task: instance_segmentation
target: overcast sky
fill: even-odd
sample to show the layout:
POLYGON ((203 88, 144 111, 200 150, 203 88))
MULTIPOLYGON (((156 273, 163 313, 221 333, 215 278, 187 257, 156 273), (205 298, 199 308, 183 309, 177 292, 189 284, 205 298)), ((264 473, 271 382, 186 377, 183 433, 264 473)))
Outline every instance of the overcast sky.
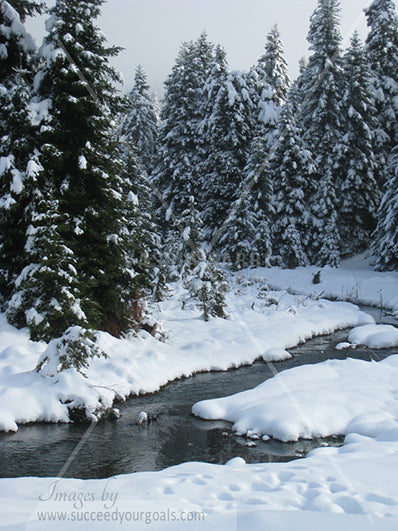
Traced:
MULTIPOLYGON (((209 38, 212 42, 223 45, 226 49, 230 67, 236 69, 247 70, 263 53, 266 36, 275 22, 279 25, 291 76, 296 77, 298 61, 304 55, 308 55, 306 38, 309 26, 309 19, 317 4, 317 0, 108 0, 103 7, 103 15, 97 22, 107 37, 110 44, 121 46, 125 49, 112 63, 122 73, 125 80, 125 90, 131 88, 135 68, 140 63, 148 76, 148 82, 161 96, 163 83, 170 71, 182 42, 196 39, 204 29, 208 32, 209 38)), ((341 0, 342 34, 348 43, 354 29, 358 29, 363 38, 366 34, 366 22, 362 10, 370 4, 372 0, 341 0)), ((44 20, 36 19, 28 25, 39 46, 44 33, 44 20)), ((55 0, 47 0, 48 5, 53 5, 55 0)))

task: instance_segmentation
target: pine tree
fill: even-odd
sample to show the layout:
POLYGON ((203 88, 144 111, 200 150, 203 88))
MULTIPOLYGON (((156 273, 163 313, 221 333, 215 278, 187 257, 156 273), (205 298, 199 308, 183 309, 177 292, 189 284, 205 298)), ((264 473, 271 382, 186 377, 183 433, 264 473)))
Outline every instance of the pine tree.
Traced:
POLYGON ((159 143, 157 163, 154 173, 155 181, 162 194, 164 201, 172 207, 175 214, 178 218, 188 205, 190 196, 197 196, 200 188, 200 180, 197 169, 202 161, 198 130, 202 119, 203 97, 203 89, 213 58, 213 45, 207 41, 207 37, 204 32, 197 41, 183 44, 171 73, 165 84, 166 90, 161 116, 161 122, 159 130, 159 143))
POLYGON ((204 234, 210 238, 215 226, 214 221, 220 200, 218 186, 214 174, 214 162, 213 158, 220 147, 215 143, 214 118, 214 107, 216 98, 221 89, 225 84, 229 70, 225 50, 221 46, 217 46, 215 52, 215 56, 208 76, 204 88, 204 94, 203 117, 199 127, 199 133, 203 155, 199 170, 201 183, 201 188, 203 195, 200 204, 204 226, 204 234))
POLYGON ((25 234, 28 224, 24 212, 29 200, 31 181, 34 177, 35 156, 32 139, 36 127, 31 123, 29 105, 31 96, 30 87, 33 75, 31 57, 35 49, 32 37, 27 33, 23 23, 27 15, 41 11, 40 5, 33 2, 4 1, 0 1, 0 170, 0 292, 3 302, 8 300, 11 294, 13 284, 25 264, 23 258, 24 252, 25 234))
POLYGON ((42 13, 44 6, 44 2, 37 2, 33 0, 7 0, 10 4, 16 11, 19 15, 22 23, 24 23, 27 17, 42 13))
POLYGON ((314 182, 311 186, 316 191, 312 199, 314 220, 309 260, 320 265, 328 264, 335 266, 339 264, 339 239, 337 223, 337 192, 341 185, 340 165, 343 112, 341 99, 343 78, 342 72, 341 37, 338 26, 339 18, 339 4, 337 0, 318 0, 318 5, 311 18, 310 30, 308 36, 312 53, 302 79, 302 93, 306 95, 301 110, 299 124, 304 133, 303 137, 305 146, 313 155, 317 172, 312 175, 314 182))
POLYGON ((72 250, 66 246, 61 231, 63 217, 59 210, 59 202, 56 198, 50 183, 43 183, 40 190, 35 190, 33 199, 30 203, 32 225, 28 226, 25 251, 29 258, 30 263, 24 267, 15 283, 15 291, 7 306, 6 314, 9 321, 19 327, 28 325, 32 340, 49 340, 53 337, 61 336, 65 330, 65 324, 69 322, 85 325, 87 320, 81 307, 77 274, 77 262, 75 254, 72 250))
POLYGON ((314 170, 311 153, 303 147, 302 132, 298 127, 293 104, 288 102, 283 110, 279 127, 279 139, 276 150, 271 160, 269 173, 273 176, 274 188, 274 208, 275 214, 273 218, 273 251, 276 262, 283 267, 292 268, 308 265, 308 259, 307 254, 311 229, 311 210, 308 202, 311 194, 311 177, 314 170))
POLYGON ((202 309, 204 321, 209 321, 211 317, 227 318, 225 307, 226 307, 225 295, 227 290, 227 285, 224 274, 219 267, 215 264, 214 260, 208 258, 197 264, 192 274, 192 276, 188 285, 191 295, 199 300, 199 309, 202 309))
POLYGON ((230 261, 236 270, 248 267, 268 266, 272 252, 271 243, 272 193, 272 183, 266 158, 264 156, 265 145, 266 141, 260 137, 253 141, 253 152, 244 170, 246 176, 239 187, 237 193, 238 198, 232 206, 230 214, 219 236, 219 247, 223 261, 230 261))
POLYGON ((267 36, 267 41, 265 47, 265 54, 259 60, 255 69, 262 83, 266 83, 272 88, 273 94, 273 101, 278 105, 284 104, 287 98, 290 82, 288 71, 287 63, 285 59, 283 47, 278 26, 274 25, 267 36))
POLYGON ((247 162, 248 152, 253 133, 252 110, 252 103, 245 77, 242 73, 237 71, 227 72, 225 67, 220 60, 220 72, 214 70, 207 83, 209 88, 206 118, 206 134, 205 139, 208 147, 205 162, 201 167, 203 187, 206 191, 205 196, 204 220, 207 234, 209 238, 213 237, 228 217, 234 201, 238 200, 239 194, 238 189, 244 178, 244 169, 247 162))
POLYGON ((369 246, 369 238, 375 227, 376 212, 380 201, 377 180, 378 169, 377 165, 375 140, 377 123, 376 119, 370 69, 357 32, 351 40, 351 46, 345 56, 345 88, 343 96, 343 105, 345 117, 342 162, 342 184, 339 194, 339 221, 341 240, 341 252, 343 256, 361 252, 369 246))
POLYGON ((304 73, 307 67, 307 61, 305 57, 302 57, 299 61, 299 72, 298 76, 292 83, 289 90, 288 97, 288 101, 292 108, 292 113, 296 116, 300 115, 301 107, 305 99, 305 95, 302 90, 303 80, 304 73))
POLYGON ((149 175, 152 171, 155 160, 155 154, 158 125, 158 120, 154 103, 149 95, 149 87, 146 76, 141 66, 138 66, 135 75, 134 86, 127 98, 127 104, 128 108, 122 125, 121 132, 124 136, 126 141, 130 146, 135 148, 140 163, 149 175))
POLYGON ((118 78, 108 59, 117 54, 120 49, 107 46, 105 38, 94 25, 94 21, 99 15, 103 0, 59 0, 50 12, 51 17, 47 27, 49 32, 39 52, 40 68, 35 78, 36 104, 41 113, 40 132, 35 141, 42 170, 36 176, 37 191, 29 208, 34 237, 25 245, 26 261, 35 265, 34 272, 19 277, 14 289, 12 313, 19 316, 24 315, 34 337, 47 339, 72 325, 81 323, 92 328, 106 330, 117 335, 132 324, 131 300, 137 287, 134 281, 136 274, 129 261, 135 245, 129 229, 132 199, 127 193, 125 175, 112 117, 117 115, 121 107, 121 99, 115 94, 114 83, 118 78), (38 327, 33 328, 29 317, 42 301, 52 300, 51 306, 55 311, 40 314, 38 327), (49 279, 58 279, 55 293, 49 279))
POLYGON ((0 0, 0 79, 2 84, 7 88, 15 75, 15 69, 25 69, 28 64, 30 55, 35 51, 35 47, 33 39, 27 32, 23 24, 27 16, 41 11, 41 4, 24 0, 0 0))
POLYGON ((162 254, 161 236, 159 225, 155 213, 153 195, 148 176, 138 162, 134 151, 130 149, 123 154, 126 174, 124 185, 124 196, 129 199, 129 211, 126 217, 125 230, 131 242, 135 242, 129 253, 129 261, 131 269, 135 272, 135 282, 140 288, 141 295, 151 294, 157 284, 159 293, 166 288, 160 277, 162 254))
POLYGON ((378 224, 374 234, 373 253, 376 258, 376 269, 381 271, 394 270, 398 270, 398 145, 393 151, 393 155, 389 164, 387 173, 388 177, 386 183, 385 192, 378 213, 378 224))
MULTIPOLYGON (((370 30, 366 40, 366 54, 369 60, 374 77, 374 90, 376 98, 376 106, 379 119, 379 126, 376 139, 379 152, 378 166, 384 167, 393 147, 398 143, 398 20, 395 2, 391 0, 374 0, 366 11, 367 22, 370 30)), ((384 180, 381 176, 380 185, 384 185, 384 180)))
POLYGON ((174 225, 174 259, 179 271, 179 275, 185 280, 192 275, 193 271, 199 263, 206 260, 206 255, 202 249, 203 241, 203 236, 202 229, 203 223, 198 212, 196 202, 194 197, 190 195, 188 205, 179 218, 175 220, 174 225))

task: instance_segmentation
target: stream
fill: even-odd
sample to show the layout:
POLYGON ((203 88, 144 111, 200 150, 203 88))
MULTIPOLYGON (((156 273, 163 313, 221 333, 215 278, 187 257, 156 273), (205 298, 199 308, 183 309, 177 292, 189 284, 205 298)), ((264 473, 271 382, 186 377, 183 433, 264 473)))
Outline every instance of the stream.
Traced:
MULTIPOLYGON (((221 397, 249 389, 273 376, 272 369, 279 372, 300 365, 317 363, 329 359, 344 359, 348 357, 369 360, 372 355, 368 350, 358 349, 335 350, 335 345, 346 340, 349 330, 342 330, 330 335, 315 338, 289 351, 293 355, 292 359, 270 365, 261 362, 224 372, 201 373, 189 378, 173 381, 156 394, 134 397, 119 406, 121 417, 118 421, 103 421, 96 425, 65 473, 65 477, 84 478, 102 478, 142 471, 154 471, 189 461, 200 461, 223 464, 234 456, 242 456, 248 463, 261 462, 282 462, 303 457, 311 450, 320 445, 318 440, 303 440, 293 443, 284 443, 274 440, 253 442, 237 436, 232 432, 230 423, 222 421, 206 421, 193 417, 191 413, 192 405, 199 400, 221 397), (156 421, 144 426, 135 424, 140 411, 145 411, 156 417, 156 421)), ((88 428, 87 424, 41 424, 22 426, 17 433, 0 434, 0 477, 38 476, 45 477, 56 477, 88 428)), ((373 315, 377 322, 396 324, 396 320, 375 308, 361 307, 362 310, 373 315)), ((322 441, 322 445, 337 446, 343 443, 343 436, 333 436, 322 441)), ((398 349, 382 349, 375 351, 376 359, 383 359, 398 349)))

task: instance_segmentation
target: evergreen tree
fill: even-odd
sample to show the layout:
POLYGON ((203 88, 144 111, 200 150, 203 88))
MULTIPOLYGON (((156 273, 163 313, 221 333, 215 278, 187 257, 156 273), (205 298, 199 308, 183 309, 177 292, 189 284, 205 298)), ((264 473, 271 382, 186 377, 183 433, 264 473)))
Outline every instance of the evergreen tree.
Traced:
POLYGON ((394 150, 387 172, 388 178, 386 182, 385 193, 381 203, 378 215, 378 224, 374 234, 373 253, 376 258, 376 269, 381 271, 394 270, 398 270, 398 145, 394 150))
POLYGON ((356 32, 351 41, 351 46, 345 56, 345 88, 343 96, 343 104, 345 116, 342 163, 342 184, 339 194, 339 220, 341 240, 341 252, 343 256, 361 252, 369 246, 369 238, 375 227, 375 221, 379 200, 379 193, 376 177, 378 171, 375 150, 375 140, 377 123, 375 115, 374 100, 370 70, 358 34, 356 32))
POLYGON ((23 22, 28 14, 40 11, 40 5, 33 2, 0 1, 0 168, 0 293, 3 301, 9 300, 13 284, 24 265, 23 257, 26 231, 28 224, 24 213, 29 198, 31 181, 34 176, 35 157, 32 139, 35 128, 31 122, 28 106, 31 98, 30 87, 32 77, 31 64, 31 57, 35 49, 33 40, 24 27, 23 22))
POLYGON ((273 252, 277 263, 283 267, 292 268, 308 265, 308 259, 307 254, 311 229, 311 210, 308 202, 311 195, 314 191, 309 187, 314 169, 311 153, 303 147, 302 133, 298 126, 292 103, 288 102, 283 110, 279 126, 280 136, 276 150, 270 162, 270 173, 273 177, 274 187, 274 208, 275 214, 273 218, 273 252))
POLYGON ((134 86, 127 98, 127 105, 128 107, 124 121, 122 125, 121 132, 124 136, 126 141, 130 146, 135 148, 139 161, 148 174, 151 173, 155 159, 155 149, 157 136, 158 120, 154 104, 149 95, 149 87, 146 76, 141 66, 137 66, 135 77, 134 86))
POLYGON ((25 250, 30 262, 21 272, 15 283, 15 290, 12 297, 7 306, 6 314, 10 322, 20 327, 29 325, 32 340, 49 340, 53 337, 61 336, 65 330, 65 324, 71 322, 84 325, 88 322, 81 306, 77 273, 77 262, 75 254, 70 248, 66 246, 60 230, 63 221, 63 217, 59 209, 59 202, 56 198, 51 183, 43 183, 40 189, 34 190, 33 199, 28 206, 31 211, 31 224, 28 228, 25 250))
MULTIPOLYGON (((379 150, 379 166, 384 167, 393 147, 398 143, 398 20, 395 2, 391 0, 374 0, 366 12, 367 22, 370 30, 366 40, 366 54, 369 60, 374 77, 374 90, 376 98, 376 106, 379 119, 379 126, 376 139, 379 150)), ((379 185, 383 186, 383 177, 379 185)))
POLYGON ((51 17, 47 26, 49 32, 39 53, 41 67, 35 78, 36 104, 41 112, 40 133, 35 140, 42 169, 36 176, 37 191, 29 208, 34 237, 25 245, 26 263, 36 264, 31 274, 24 273, 15 284, 11 313, 18 316, 18 325, 25 324, 21 322, 23 314, 34 338, 49 339, 74 324, 83 324, 95 329, 103 329, 117 335, 132 324, 131 300, 137 287, 134 281, 136 273, 131 267, 130 258, 135 245, 129 228, 131 213, 131 200, 126 189, 125 175, 115 132, 115 123, 111 116, 116 116, 121 108, 121 99, 115 94, 114 83, 118 78, 108 59, 117 54, 120 49, 107 46, 105 38, 94 24, 94 20, 98 17, 103 0, 59 0, 50 12, 51 17), (40 314, 40 302, 52 301, 48 312, 40 314), (29 320, 35 309, 40 315, 39 319, 29 320), (54 293, 53 282, 58 282, 54 293))
POLYGON ((208 76, 204 88, 204 96, 203 117, 200 124, 199 133, 203 155, 199 171, 200 173, 202 196, 200 204, 204 226, 204 234, 210 238, 215 226, 214 220, 220 201, 218 185, 215 181, 214 170, 214 163, 213 158, 219 147, 214 144, 215 138, 214 129, 214 106, 216 98, 221 89, 225 84, 229 70, 225 51, 221 46, 217 46, 215 52, 215 56, 208 76))
POLYGON ((305 57, 302 57, 299 61, 299 74, 297 78, 293 82, 290 87, 288 95, 288 101, 292 107, 292 111, 295 116, 298 116, 301 110, 301 107, 305 99, 305 95, 302 90, 303 80, 304 73, 307 67, 307 61, 305 57))
POLYGON ((174 234, 171 240, 173 244, 174 263, 177 265, 179 276, 185 280, 192 275, 192 272, 199 263, 205 261, 206 255, 202 249, 203 241, 203 236, 202 229, 203 223, 198 212, 194 196, 190 196, 188 206, 182 213, 180 217, 174 220, 174 234))
POLYGON ((266 141, 262 138, 255 138, 252 146, 253 152, 244 170, 246 177, 238 188, 237 198, 221 232, 219 245, 224 261, 231 261, 233 269, 241 269, 247 267, 256 267, 268 265, 272 253, 271 242, 272 192, 272 183, 268 169, 267 161, 264 157, 264 145, 266 141))
POLYGON ((27 17, 42 13, 44 6, 44 2, 37 2, 33 0, 7 0, 10 4, 16 11, 19 15, 22 23, 24 23, 27 17))
POLYGON ((23 24, 27 16, 41 11, 41 5, 34 2, 16 0, 0 0, 0 76, 1 84, 7 88, 13 81, 15 74, 15 69, 26 69, 30 56, 35 50, 34 42, 32 38, 27 32, 23 24))
POLYGON ((191 295, 199 300, 199 307, 203 313, 203 318, 206 322, 212 317, 227 318, 226 309, 225 294, 227 290, 227 284, 223 273, 213 260, 208 258, 199 263, 194 270, 188 286, 190 291, 191 295))
POLYGON ((207 108, 206 119, 205 140, 208 147, 205 162, 201 167, 202 176, 206 202, 204 210, 204 220, 208 237, 213 237, 228 217, 233 203, 239 196, 238 188, 244 179, 244 169, 247 162, 248 152, 253 133, 252 110, 253 105, 249 95, 249 91, 245 77, 241 72, 236 71, 227 73, 226 64, 219 59, 220 68, 214 70, 207 83, 209 104, 207 108))
POLYGON ((129 211, 125 217, 126 223, 124 230, 129 239, 134 243, 129 254, 129 261, 130 267, 135 273, 135 284, 140 287, 140 295, 150 294, 157 284, 159 293, 165 288, 164 283, 160 278, 162 250, 160 230, 155 213, 153 195, 149 179, 142 166, 137 163, 137 159, 133 150, 130 148, 122 154, 126 172, 124 183, 124 196, 129 199, 129 211))
POLYGON ((304 146, 313 154, 317 172, 311 176, 314 181, 310 186, 316 191, 312 199, 314 220, 309 260, 320 265, 329 264, 335 266, 339 263, 339 245, 337 205, 336 191, 341 187, 341 171, 340 167, 343 112, 341 99, 343 78, 342 72, 341 37, 338 26, 339 18, 339 4, 337 0, 318 0, 318 5, 312 16, 308 38, 312 53, 302 79, 302 93, 306 95, 301 107, 300 126, 303 131, 304 146))
POLYGON ((206 322, 212 316, 225 318, 225 301, 226 283, 222 271, 218 268, 213 259, 207 256, 204 250, 204 241, 202 229, 203 224, 196 206, 195 199, 191 195, 188 207, 183 213, 176 227, 175 248, 179 272, 192 297, 199 301, 199 307, 203 312, 203 317, 206 322))
POLYGON ((281 105, 286 101, 289 89, 290 81, 288 74, 288 70, 287 63, 284 57, 284 52, 282 43, 280 37, 279 27, 275 24, 267 36, 265 48, 265 53, 259 60, 256 67, 256 71, 262 83, 266 83, 272 88, 273 94, 273 100, 277 105, 281 105))
POLYGON ((201 160, 200 138, 198 132, 202 118, 203 100, 203 89, 213 58, 213 45, 207 41, 207 37, 204 32, 197 41, 183 44, 171 73, 165 84, 166 90, 161 116, 161 122, 159 130, 159 145, 156 169, 154 173, 155 181, 162 194, 164 201, 171 206, 178 218, 185 209, 191 195, 197 196, 200 188, 200 181, 198 170, 201 160))

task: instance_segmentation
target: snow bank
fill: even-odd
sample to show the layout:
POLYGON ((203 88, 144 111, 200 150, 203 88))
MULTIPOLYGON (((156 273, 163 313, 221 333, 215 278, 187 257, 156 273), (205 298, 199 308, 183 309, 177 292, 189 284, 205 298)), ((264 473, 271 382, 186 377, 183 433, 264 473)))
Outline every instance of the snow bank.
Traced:
MULTIPOLYGON (((101 480, 83 480, 52 478, 24 478, 0 480, 0 508, 3 526, 19 528, 61 530, 82 529, 117 529, 122 524, 139 529, 201 530, 266 529, 289 531, 293 529, 342 531, 363 530, 395 531, 398 527, 398 475, 392 472, 398 468, 398 422, 395 418, 376 408, 371 412, 357 419, 341 448, 320 448, 311 452, 306 458, 285 463, 246 464, 242 458, 233 458, 225 466, 194 462, 172 467, 159 472, 138 473, 101 480)), ((360 402, 363 398, 358 389, 355 400, 360 402)))
POLYGON ((292 270, 277 268, 261 268, 253 270, 252 274, 267 280, 274 289, 289 289, 294 292, 314 296, 319 296, 379 307, 392 310, 398 317, 398 272, 375 272, 370 264, 371 260, 367 253, 344 261, 339 268, 332 268, 328 266, 323 268, 315 267, 302 267, 292 270), (317 271, 321 271, 319 284, 313 284, 312 280, 317 271))
POLYGON ((354 328, 350 333, 347 341, 354 345, 364 345, 374 349, 383 348, 389 348, 398 347, 398 330, 396 327, 389 325, 367 325, 354 328))
POLYGON ((244 276, 236 275, 231 280, 231 290, 227 297, 229 320, 213 319, 205 323, 194 304, 187 299, 187 292, 179 285, 174 286, 174 294, 170 299, 161 303, 156 318, 168 332, 169 339, 162 344, 144 331, 136 337, 117 339, 105 333, 98 333, 97 345, 110 357, 93 359, 85 377, 74 369, 69 369, 57 374, 34 371, 40 356, 48 345, 29 341, 27 331, 19 331, 7 324, 4 317, 0 315, 0 430, 17 430, 19 424, 38 421, 68 422, 70 409, 83 408, 89 418, 94 420, 111 406, 115 399, 124 399, 133 394, 154 392, 167 383, 179 377, 186 377, 200 371, 225 370, 262 359, 272 361, 289 358, 290 354, 286 350, 316 335, 330 333, 337 329, 373 323, 374 319, 349 303, 315 300, 282 292, 269 291, 263 281, 247 281, 244 276))
MULTIPOLYGON (((241 419, 251 419, 258 425, 271 414, 280 433, 298 433, 305 425, 305 433, 329 433, 345 431, 346 435, 343 447, 321 447, 309 453, 307 457, 286 463, 247 464, 239 456, 222 465, 191 462, 160 471, 123 475, 101 480, 83 480, 56 478, 32 478, 0 479, 0 510, 2 526, 8 529, 49 529, 53 530, 110 529, 127 526, 139 529, 172 530, 223 530, 239 529, 289 531, 293 529, 343 531, 362 530, 395 531, 398 527, 398 475, 393 471, 398 469, 398 354, 379 363, 354 360, 332 361, 290 369, 250 391, 201 405, 211 411, 235 410, 241 419)), ((1 319, 1 341, 12 344, 19 340, 18 348, 26 348, 27 340, 22 331, 17 333, 1 319)))
POLYGON ((398 417, 398 355, 390 357, 379 363, 352 359, 342 360, 330 360, 319 364, 297 367, 280 373, 253 389, 227 397, 199 402, 192 407, 192 413, 205 419, 224 419, 234 423, 233 428, 239 434, 267 435, 282 441, 295 441, 301 438, 325 437, 330 435, 348 433, 361 416, 374 412, 382 412, 385 419, 398 417))

